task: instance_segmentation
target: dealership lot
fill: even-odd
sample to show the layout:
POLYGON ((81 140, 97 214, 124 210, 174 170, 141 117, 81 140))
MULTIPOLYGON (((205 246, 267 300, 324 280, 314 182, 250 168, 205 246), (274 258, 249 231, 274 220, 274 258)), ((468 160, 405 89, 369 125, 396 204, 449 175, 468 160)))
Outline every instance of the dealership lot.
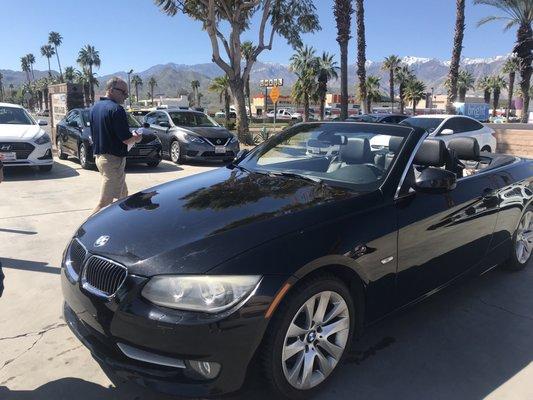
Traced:
MULTIPOLYGON (((392 397, 403 399, 528 399, 533 397, 533 266, 514 274, 495 270, 439 294, 425 302, 370 327, 362 339, 358 341, 343 367, 317 399, 388 399, 392 397)), ((61 253, 72 234, 90 213, 98 199, 100 180, 98 172, 84 170, 72 160, 56 161, 54 169, 48 174, 20 169, 6 171, 6 181, 0 184, 0 255, 6 276, 6 289, 0 301, 0 399, 7 399, 148 399, 165 398, 131 384, 109 379, 65 325, 61 317, 62 298, 59 277, 61 253)), ((165 161, 155 169, 137 166, 128 169, 128 185, 132 193, 154 185, 212 169, 218 165, 176 165, 165 161)), ((247 389, 257 398, 261 391, 253 381, 247 389)), ((240 398, 250 398, 248 391, 240 398)))

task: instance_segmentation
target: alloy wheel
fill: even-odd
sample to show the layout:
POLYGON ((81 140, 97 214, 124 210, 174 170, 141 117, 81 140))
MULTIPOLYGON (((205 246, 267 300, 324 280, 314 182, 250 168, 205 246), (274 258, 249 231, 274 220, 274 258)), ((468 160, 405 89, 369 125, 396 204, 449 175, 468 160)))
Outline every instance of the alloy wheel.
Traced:
POLYGON ((180 156, 180 147, 178 142, 177 141, 173 141, 171 145, 170 153, 171 155, 171 160, 176 163, 179 162, 180 156))
POLYGON ((517 231, 515 245, 516 258, 520 264, 526 263, 529 259, 533 250, 533 211, 527 211, 523 216, 519 224, 517 231))
POLYGON ((285 377, 292 387, 301 390, 305 390, 313 388, 323 382, 335 368, 342 356, 346 347, 350 329, 350 317, 347 303, 338 293, 330 291, 324 291, 314 295, 303 304, 292 320, 286 333, 282 350, 282 366, 285 377))
POLYGON ((85 167, 87 159, 86 158, 87 156, 85 146, 82 144, 80 147, 79 156, 80 164, 85 167))

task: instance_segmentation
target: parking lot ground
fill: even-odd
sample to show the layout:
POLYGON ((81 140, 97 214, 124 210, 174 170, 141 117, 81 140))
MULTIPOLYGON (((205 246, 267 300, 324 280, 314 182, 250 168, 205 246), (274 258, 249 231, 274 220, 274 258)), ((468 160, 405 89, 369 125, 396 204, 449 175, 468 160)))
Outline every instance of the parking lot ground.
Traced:
MULTIPOLYGON (((501 399, 533 399, 533 264, 520 273, 506 273, 497 269, 448 289, 409 309, 388 318, 368 328, 328 386, 314 397, 319 400, 348 399, 501 399)), ((0 184, 0 256, 6 276, 6 289, 0 301, 0 400, 34 399, 45 400, 133 399, 140 400, 170 399, 130 383, 109 378, 65 325, 61 317, 62 298, 59 277, 60 260, 63 249, 78 226, 88 217, 98 198, 100 179, 98 172, 82 170, 74 161, 59 161, 49 175, 21 169, 6 171, 6 181, 0 184)), ((127 181, 131 193, 164 182, 208 170, 215 166, 195 165, 178 166, 165 161, 156 169, 137 166, 128 169, 127 181)), ((252 381, 238 399, 270 399, 261 383, 252 381)))

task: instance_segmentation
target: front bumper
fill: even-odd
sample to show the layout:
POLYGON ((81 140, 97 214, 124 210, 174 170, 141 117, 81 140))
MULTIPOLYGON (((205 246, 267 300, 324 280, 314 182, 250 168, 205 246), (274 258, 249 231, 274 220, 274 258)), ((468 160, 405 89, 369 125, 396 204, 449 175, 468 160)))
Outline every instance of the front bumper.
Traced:
POLYGON ((16 160, 9 161, 5 160, 3 161, 4 167, 39 166, 49 165, 53 164, 52 148, 51 143, 47 143, 40 145, 33 142, 15 142, 11 141, 10 144, 13 148, 12 152, 16 152, 16 160))
POLYGON ((225 153, 216 153, 213 145, 205 143, 196 143, 188 142, 186 143, 181 143, 183 156, 185 160, 196 161, 204 161, 208 160, 217 161, 228 161, 234 159, 240 149, 238 141, 225 146, 225 153))
POLYGON ((249 366, 266 330, 269 321, 264 318, 266 310, 285 277, 264 277, 253 296, 239 309, 229 315, 219 316, 179 311, 156 306, 143 299, 140 294, 147 278, 130 275, 115 297, 109 300, 102 299, 84 290, 78 282, 72 283, 62 268, 62 288, 65 300, 64 315, 69 327, 89 350, 105 371, 110 370, 121 377, 129 379, 154 390, 180 396, 214 396, 236 391, 242 386, 249 366), (124 344, 156 358, 161 357, 183 363, 184 367, 173 367, 131 358, 121 351, 118 344, 124 344), (208 381, 200 377, 187 365, 190 360, 215 362, 222 366, 217 377, 208 381))

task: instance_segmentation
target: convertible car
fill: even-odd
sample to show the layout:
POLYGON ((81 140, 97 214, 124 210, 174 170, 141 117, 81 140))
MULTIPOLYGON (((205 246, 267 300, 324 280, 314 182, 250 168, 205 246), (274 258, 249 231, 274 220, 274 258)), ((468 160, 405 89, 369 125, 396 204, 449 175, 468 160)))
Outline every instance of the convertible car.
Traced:
POLYGON ((497 266, 515 271, 524 268, 530 260, 533 247, 533 162, 517 157, 481 152, 475 138, 459 138, 447 142, 428 138, 424 130, 414 127, 359 123, 303 123, 281 132, 248 153, 243 152, 228 166, 154 187, 114 203, 87 220, 76 233, 63 254, 62 282, 65 321, 105 369, 160 391, 185 396, 216 396, 238 390, 252 371, 266 380, 275 398, 307 398, 326 384, 332 373, 339 369, 352 341, 367 325, 399 309, 419 301, 467 275, 479 274, 497 266), (376 136, 389 138, 387 146, 371 146, 376 136), (335 151, 309 152, 309 140, 323 150, 329 146, 335 151))

